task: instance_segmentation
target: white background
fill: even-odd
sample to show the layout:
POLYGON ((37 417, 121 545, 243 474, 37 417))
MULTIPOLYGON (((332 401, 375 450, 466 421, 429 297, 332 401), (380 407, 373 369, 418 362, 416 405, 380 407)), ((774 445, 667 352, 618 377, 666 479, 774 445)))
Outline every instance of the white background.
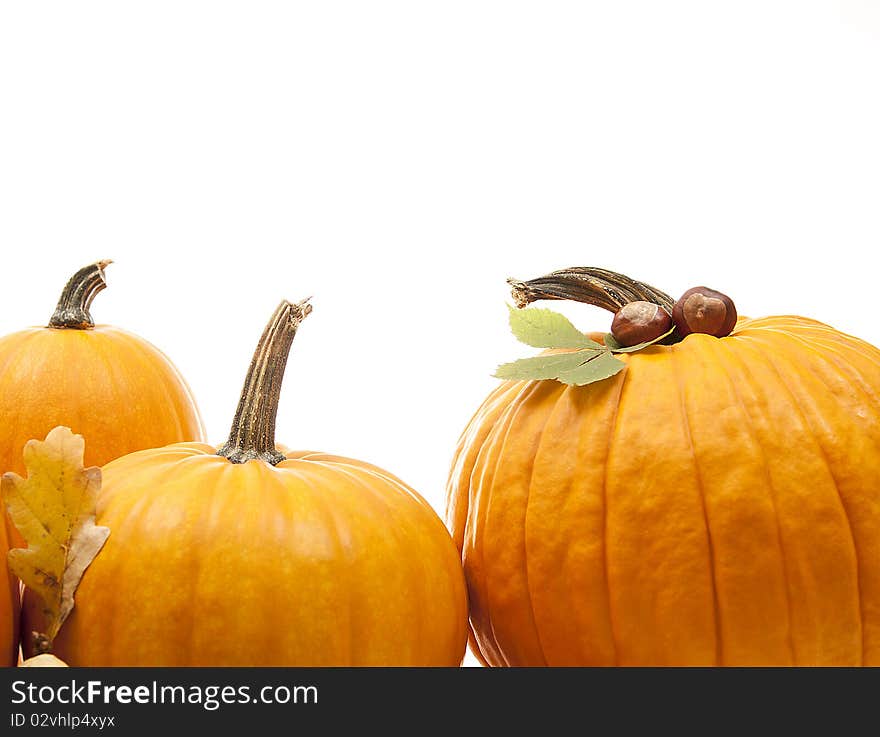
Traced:
MULTIPOLYGON (((529 278, 566 265, 596 265, 622 271, 675 294, 702 283, 731 294, 743 315, 800 312, 880 344, 880 305, 874 254, 880 242, 880 4, 874 0, 696 2, 479 2, 160 2, 88 2, 3 3, 0 10, 0 334, 47 321, 66 277, 89 261, 112 257, 108 288, 94 302, 94 317, 141 334, 169 353, 194 389, 212 442, 222 442, 255 341, 279 299, 314 295, 314 312, 296 338, 278 423, 279 442, 347 454, 385 466, 411 483, 442 513, 447 468, 458 434, 489 388, 496 363, 531 353, 506 332, 506 276, 529 278)), ((584 330, 607 329, 611 317, 593 307, 564 308, 584 330)))

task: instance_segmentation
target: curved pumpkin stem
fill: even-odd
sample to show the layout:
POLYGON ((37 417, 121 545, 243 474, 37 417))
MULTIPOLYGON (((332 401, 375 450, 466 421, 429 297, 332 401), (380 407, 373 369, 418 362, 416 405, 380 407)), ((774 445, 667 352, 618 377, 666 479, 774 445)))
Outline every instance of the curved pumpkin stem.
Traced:
POLYGON ((81 269, 72 276, 65 286, 48 326, 52 328, 71 329, 92 329, 95 325, 89 310, 90 306, 96 295, 106 287, 106 281, 104 275, 104 268, 113 262, 109 260, 102 260, 81 269))
POLYGON ((535 301, 542 300, 571 300, 597 306, 615 313, 628 302, 645 301, 657 304, 671 314, 675 301, 672 297, 658 289, 615 272, 593 267, 573 267, 556 271, 545 276, 526 281, 507 279, 512 289, 512 295, 517 307, 522 308, 535 301))
POLYGON ((307 299, 295 304, 284 300, 274 312, 259 342, 249 367, 228 440, 218 451, 217 455, 224 457, 233 463, 244 463, 249 460, 261 460, 274 465, 286 459, 275 447, 275 427, 282 383, 291 346, 301 321, 313 310, 307 299))

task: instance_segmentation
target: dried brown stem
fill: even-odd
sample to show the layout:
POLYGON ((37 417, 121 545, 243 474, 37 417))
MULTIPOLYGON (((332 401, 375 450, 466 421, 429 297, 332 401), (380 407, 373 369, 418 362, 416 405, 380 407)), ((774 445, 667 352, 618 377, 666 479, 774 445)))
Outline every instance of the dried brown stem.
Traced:
POLYGON ((62 293, 55 310, 49 322, 49 327, 64 329, 90 329, 94 327, 94 322, 89 311, 90 306, 96 295, 107 286, 103 270, 113 261, 107 260, 102 260, 81 269, 74 274, 67 283, 62 293))
POLYGON ((616 312, 627 303, 641 300, 655 303, 671 314, 675 300, 667 294, 651 286, 615 272, 593 267, 574 267, 556 271, 547 275, 526 281, 508 279, 516 305, 521 308, 537 300, 570 300, 585 303, 603 308, 611 312, 616 312))
POLYGON ((275 448, 275 424, 283 378, 291 346, 301 321, 312 311, 307 299, 295 304, 284 300, 273 314, 259 342, 249 367, 228 440, 216 453, 234 463, 243 463, 255 459, 275 465, 286 458, 275 448))

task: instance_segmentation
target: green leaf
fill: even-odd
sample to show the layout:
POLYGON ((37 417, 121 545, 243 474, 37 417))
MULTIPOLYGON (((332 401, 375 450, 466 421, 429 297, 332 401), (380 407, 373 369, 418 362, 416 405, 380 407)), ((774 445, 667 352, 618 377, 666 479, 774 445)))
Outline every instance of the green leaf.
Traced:
POLYGON ((542 380, 555 379, 567 384, 580 386, 604 379, 614 375, 625 367, 625 363, 616 358, 607 350, 595 350, 588 349, 569 353, 545 355, 522 359, 499 366, 495 374, 497 378, 508 380, 542 380))
POLYGON ((541 348, 562 348, 604 350, 602 345, 590 339, 573 325, 565 316, 548 309, 537 308, 519 309, 509 306, 510 315, 509 319, 512 332, 519 341, 531 346, 541 348))
POLYGON ((603 380, 616 374, 622 370, 626 364, 613 356, 610 351, 603 351, 572 369, 561 372, 557 379, 562 382, 571 385, 580 386, 603 380))
POLYGON ((599 353, 591 350, 566 353, 543 355, 521 359, 500 365, 493 376, 501 379, 510 380, 532 380, 557 379, 563 372, 575 369, 591 356, 595 356, 599 353))
POLYGON ((606 347, 613 352, 623 350, 624 348, 617 340, 611 332, 605 334, 604 338, 604 342, 606 347))
POLYGON ((590 339, 582 333, 564 316, 551 310, 535 308, 519 309, 509 307, 511 328, 515 336, 522 342, 534 347, 576 349, 570 352, 547 354, 518 360, 500 365, 494 376, 504 380, 556 380, 569 385, 581 386, 606 379, 618 373, 627 365, 612 354, 619 353, 633 353, 661 341, 672 333, 674 328, 653 340, 624 348, 609 332, 605 337, 604 345, 590 339))
POLYGON ((626 347, 621 346, 611 333, 607 333, 604 339, 606 347, 613 353, 631 353, 639 351, 649 346, 657 343, 672 334, 675 329, 674 325, 673 327, 665 333, 650 341, 643 342, 632 346, 626 347))

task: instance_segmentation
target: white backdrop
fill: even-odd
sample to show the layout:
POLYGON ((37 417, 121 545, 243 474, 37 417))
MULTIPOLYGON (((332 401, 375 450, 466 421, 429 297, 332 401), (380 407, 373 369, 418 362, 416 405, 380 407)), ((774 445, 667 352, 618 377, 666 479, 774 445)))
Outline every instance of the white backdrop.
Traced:
MULTIPOLYGON (((442 513, 446 471, 457 436, 488 389, 496 363, 529 354, 506 332, 506 276, 526 278, 573 264, 613 268, 677 294, 702 283, 732 295, 742 315, 800 312, 880 344, 876 254, 880 236, 880 4, 874 0, 699 2, 480 2, 191 2, 149 2, 7 3, 0 5, 0 240, 3 252, 0 333, 47 321, 66 277, 93 259, 112 258, 107 289, 94 303, 95 318, 140 333, 171 355, 196 393, 212 442, 223 441, 254 344, 278 299, 314 295, 314 310, 295 342, 277 426, 281 443, 360 457, 389 468, 412 484, 442 513)), ((608 329, 610 315, 579 305, 563 309, 584 329, 608 329)))

